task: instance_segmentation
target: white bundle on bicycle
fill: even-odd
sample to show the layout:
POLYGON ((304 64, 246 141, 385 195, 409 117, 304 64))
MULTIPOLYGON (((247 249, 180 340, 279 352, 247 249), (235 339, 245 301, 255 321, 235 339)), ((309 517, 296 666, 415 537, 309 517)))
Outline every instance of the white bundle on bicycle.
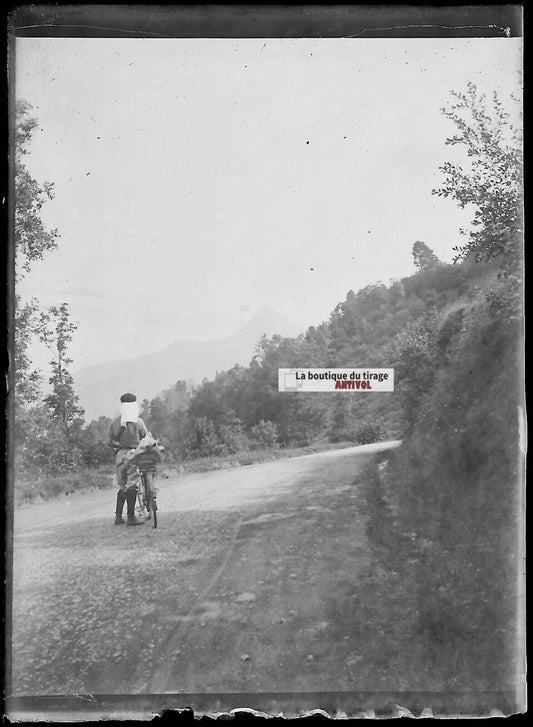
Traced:
POLYGON ((161 450, 163 449, 158 443, 156 439, 148 432, 140 441, 136 449, 131 452, 132 457, 136 462, 143 461, 148 461, 152 460, 155 464, 161 462, 161 450))

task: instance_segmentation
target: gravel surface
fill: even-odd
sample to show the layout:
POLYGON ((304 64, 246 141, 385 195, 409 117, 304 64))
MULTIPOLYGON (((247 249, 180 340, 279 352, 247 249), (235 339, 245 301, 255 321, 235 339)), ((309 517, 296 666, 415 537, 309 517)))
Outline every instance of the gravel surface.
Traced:
POLYGON ((11 695, 36 694, 207 692, 397 688, 401 683, 410 633, 399 634, 380 602, 387 602, 389 575, 381 573, 365 535, 365 518, 358 506, 358 477, 365 461, 375 452, 397 443, 382 443, 216 472, 181 475, 158 481, 160 511, 159 528, 112 526, 115 491, 96 492, 16 510, 14 536, 11 695))

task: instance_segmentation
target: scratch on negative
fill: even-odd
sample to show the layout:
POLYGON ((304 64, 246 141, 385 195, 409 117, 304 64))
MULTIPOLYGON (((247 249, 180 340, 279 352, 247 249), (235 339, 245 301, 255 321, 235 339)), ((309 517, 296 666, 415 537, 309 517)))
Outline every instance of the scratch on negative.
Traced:
POLYGON ((53 28, 68 28, 91 29, 124 33, 134 34, 143 36, 148 35, 160 38, 161 37, 176 38, 182 36, 171 35, 141 30, 132 30, 120 28, 113 28, 101 26, 67 24, 45 23, 41 23, 32 25, 16 26, 14 29, 15 31, 36 28, 42 28, 46 27, 53 28))
MULTIPOLYGON (((492 24, 486 25, 454 25, 450 26, 427 24, 411 24, 407 25, 394 26, 379 28, 368 28, 364 29, 358 33, 341 36, 347 38, 353 38, 361 36, 369 32, 409 29, 424 28, 429 28, 449 30, 454 29, 478 29, 482 28, 499 31, 509 39, 511 32, 510 27, 503 27, 492 24)), ((144 36, 148 35, 156 37, 178 38, 183 36, 172 35, 141 30, 132 30, 120 28, 112 28, 103 26, 81 25, 46 23, 41 23, 14 27, 15 31, 28 29, 45 27, 70 28, 82 28, 133 34, 144 36)))
POLYGON ((483 28, 493 30, 498 30, 509 39, 511 32, 510 27, 504 27, 491 24, 487 25, 456 25, 448 26, 428 24, 412 24, 410 25, 405 25, 380 28, 367 28, 358 33, 349 35, 343 37, 352 38, 364 35, 365 33, 379 31, 400 30, 405 29, 428 28, 451 30, 452 29, 478 29, 483 28))

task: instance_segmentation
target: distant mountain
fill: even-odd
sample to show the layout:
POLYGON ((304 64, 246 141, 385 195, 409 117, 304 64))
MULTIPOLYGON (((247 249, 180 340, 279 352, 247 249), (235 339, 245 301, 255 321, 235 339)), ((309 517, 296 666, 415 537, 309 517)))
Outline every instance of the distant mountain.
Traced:
POLYGON ((85 368, 75 374, 76 389, 85 412, 86 422, 101 415, 112 416, 117 415, 120 395, 126 391, 133 391, 140 400, 153 398, 164 389, 181 380, 198 384, 206 377, 213 378, 217 371, 227 370, 236 364, 249 365, 255 347, 261 336, 279 334, 286 337, 293 337, 302 332, 302 328, 292 323, 271 308, 265 308, 247 322, 244 327, 234 335, 222 339, 206 341, 177 340, 162 351, 145 355, 135 359, 114 361, 85 368))

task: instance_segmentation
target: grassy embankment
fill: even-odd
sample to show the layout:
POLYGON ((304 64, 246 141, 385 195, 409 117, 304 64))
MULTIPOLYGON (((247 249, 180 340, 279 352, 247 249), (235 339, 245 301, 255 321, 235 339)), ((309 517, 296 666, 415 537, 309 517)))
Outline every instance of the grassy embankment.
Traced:
MULTIPOLYGON (((523 672, 524 632, 520 614, 523 523, 523 455, 519 450, 520 430, 522 336, 519 299, 507 281, 496 280, 458 307, 443 312, 432 345, 440 361, 430 388, 413 409, 402 448, 387 456, 388 462, 375 462, 366 482, 369 533, 389 571, 401 573, 401 587, 415 594, 417 626, 425 647, 425 669, 432 670, 443 690, 503 691, 515 695, 523 672), (449 327, 451 313, 459 325, 449 327)), ((517 707, 510 697, 509 710, 517 707)))

